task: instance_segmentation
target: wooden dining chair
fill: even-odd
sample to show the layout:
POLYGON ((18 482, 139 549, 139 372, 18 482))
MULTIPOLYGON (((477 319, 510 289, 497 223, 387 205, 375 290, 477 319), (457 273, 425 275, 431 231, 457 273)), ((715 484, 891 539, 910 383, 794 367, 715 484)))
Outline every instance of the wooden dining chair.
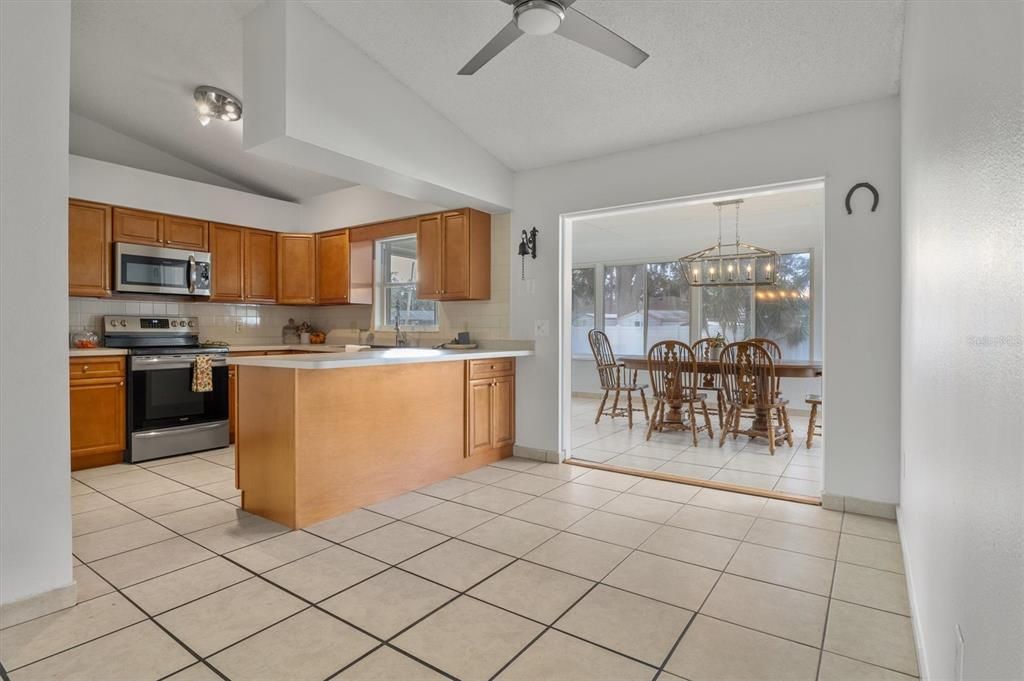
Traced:
POLYGON ((770 453, 774 456, 778 435, 774 421, 783 428, 786 441, 791 448, 793 444, 792 433, 785 407, 788 401, 776 394, 777 379, 773 359, 768 350, 756 343, 745 341, 727 345, 722 351, 720 358, 720 369, 727 400, 729 406, 720 440, 720 447, 724 445, 727 434, 731 432, 736 438, 741 433, 752 437, 764 437, 768 439, 770 453), (747 411, 755 416, 750 428, 741 432, 739 428, 740 417, 747 411))
MULTIPOLYGON (((714 372, 699 373, 700 389, 709 393, 715 392, 715 406, 709 408, 709 412, 716 415, 721 430, 724 426, 724 419, 727 408, 720 373, 714 372)), ((712 338, 701 338, 693 343, 691 347, 697 361, 718 361, 712 357, 712 338)))
POLYGON ((696 360, 692 349, 686 344, 679 341, 667 340, 654 344, 648 352, 648 369, 656 402, 646 435, 648 441, 653 432, 674 429, 691 431, 694 446, 698 445, 698 431, 706 429, 710 438, 715 439, 706 402, 706 394, 699 390, 696 360), (704 426, 698 426, 696 420, 696 408, 698 404, 703 414, 704 426), (688 422, 682 419, 684 404, 689 418, 688 422), (666 406, 669 410, 669 418, 665 416, 666 406))
MULTIPOLYGON (((755 337, 747 340, 750 342, 758 345, 768 351, 774 362, 778 362, 782 360, 782 350, 779 344, 774 340, 762 337, 755 337)), ((782 398, 781 383, 781 378, 776 376, 774 392, 776 398, 782 398)), ((785 422, 789 423, 788 405, 788 401, 786 406, 782 407, 785 422)))
POLYGON ((613 418, 617 416, 627 416, 629 428, 633 427, 633 411, 643 411, 646 421, 650 419, 644 390, 647 386, 638 384, 638 371, 634 370, 630 373, 623 364, 617 361, 607 335, 600 330, 592 329, 588 334, 588 339, 596 364, 601 387, 604 392, 595 420, 596 425, 604 414, 613 418), (632 392, 639 392, 642 408, 634 408, 632 398, 632 392), (626 408, 619 408, 620 393, 626 393, 626 408), (611 409, 605 410, 607 400, 611 392, 615 392, 611 409))

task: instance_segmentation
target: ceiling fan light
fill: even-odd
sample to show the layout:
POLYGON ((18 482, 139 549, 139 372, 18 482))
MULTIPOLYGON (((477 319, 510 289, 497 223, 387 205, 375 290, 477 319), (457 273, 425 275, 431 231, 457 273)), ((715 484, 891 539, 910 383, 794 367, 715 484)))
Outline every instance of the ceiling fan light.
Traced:
POLYGON ((565 16, 562 6, 552 0, 527 0, 517 5, 514 10, 514 17, 517 27, 525 33, 533 35, 545 35, 556 32, 565 16))

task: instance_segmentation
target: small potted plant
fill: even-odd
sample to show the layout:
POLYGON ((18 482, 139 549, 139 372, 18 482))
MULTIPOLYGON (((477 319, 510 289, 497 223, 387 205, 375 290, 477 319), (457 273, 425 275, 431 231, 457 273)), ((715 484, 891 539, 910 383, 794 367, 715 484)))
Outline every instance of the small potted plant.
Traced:
POLYGON ((710 359, 715 360, 719 360, 721 351, 726 346, 726 341, 721 332, 718 332, 714 337, 710 338, 710 342, 708 344, 710 359))

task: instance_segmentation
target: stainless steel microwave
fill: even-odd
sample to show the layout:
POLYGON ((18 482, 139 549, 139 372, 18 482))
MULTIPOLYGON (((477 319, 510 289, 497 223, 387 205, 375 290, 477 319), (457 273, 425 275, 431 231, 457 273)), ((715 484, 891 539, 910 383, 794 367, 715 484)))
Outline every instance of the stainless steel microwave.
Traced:
POLYGON ((127 243, 115 243, 115 287, 117 291, 203 296, 209 296, 211 292, 212 261, 210 253, 127 243))

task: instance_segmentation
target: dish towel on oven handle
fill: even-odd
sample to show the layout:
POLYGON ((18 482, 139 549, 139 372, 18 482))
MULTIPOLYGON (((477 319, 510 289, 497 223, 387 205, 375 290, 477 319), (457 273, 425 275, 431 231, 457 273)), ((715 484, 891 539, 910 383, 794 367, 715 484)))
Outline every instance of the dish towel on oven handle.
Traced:
POLYGON ((206 355, 200 355, 195 358, 192 377, 192 391, 198 393, 213 391, 212 374, 212 360, 210 356, 206 355))

